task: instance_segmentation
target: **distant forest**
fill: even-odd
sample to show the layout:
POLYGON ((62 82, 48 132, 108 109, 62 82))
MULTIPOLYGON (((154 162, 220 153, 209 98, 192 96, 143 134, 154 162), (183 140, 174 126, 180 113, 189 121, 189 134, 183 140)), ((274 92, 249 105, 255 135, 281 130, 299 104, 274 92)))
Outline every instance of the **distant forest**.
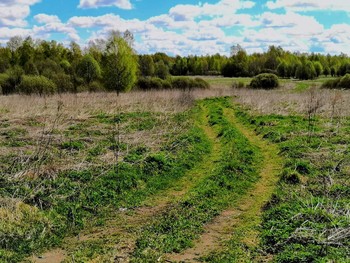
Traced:
POLYGON ((313 79, 321 75, 330 76, 343 76, 350 72, 350 58, 344 54, 333 56, 313 53, 309 54, 286 51, 280 47, 270 46, 265 53, 248 54, 240 45, 231 46, 231 55, 227 56, 218 54, 201 56, 172 57, 164 53, 157 53, 150 55, 140 55, 132 48, 134 39, 133 35, 128 31, 122 33, 113 31, 107 40, 97 39, 89 42, 85 48, 81 48, 77 43, 71 42, 69 47, 55 41, 35 40, 30 37, 25 38, 17 37, 11 38, 4 47, 0 47, 0 93, 4 94, 19 93, 40 93, 69 92, 111 90, 119 92, 127 91, 135 87, 144 88, 145 81, 153 80, 156 88, 172 88, 172 81, 165 82, 172 76, 221 75, 225 77, 250 77, 263 73, 273 73, 282 78, 313 79))

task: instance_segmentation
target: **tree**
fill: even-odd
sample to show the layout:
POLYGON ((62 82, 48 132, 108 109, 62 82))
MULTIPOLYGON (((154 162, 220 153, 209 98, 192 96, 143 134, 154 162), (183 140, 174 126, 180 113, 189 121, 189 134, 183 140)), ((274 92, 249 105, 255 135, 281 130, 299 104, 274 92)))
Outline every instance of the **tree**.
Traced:
POLYGON ((108 89, 116 91, 119 96, 119 92, 128 91, 132 89, 136 81, 137 77, 137 58, 133 50, 123 38, 118 36, 114 36, 110 38, 107 44, 105 61, 104 76, 106 87, 108 89))
POLYGON ((288 76, 288 67, 285 61, 283 61, 278 65, 277 70, 277 72, 280 77, 284 78, 288 76))
POLYGON ((77 67, 77 74, 82 78, 83 78, 86 84, 90 84, 93 81, 101 77, 101 71, 100 66, 96 60, 90 55, 85 55, 78 64, 77 67))
POLYGON ((318 61, 314 62, 314 67, 316 72, 316 76, 319 77, 323 72, 323 68, 322 64, 318 61))
POLYGON ((140 56, 139 57, 139 68, 141 76, 145 77, 148 76, 153 76, 155 73, 155 65, 152 56, 148 55, 142 55, 140 56))
POLYGON ((156 76, 162 79, 166 79, 169 75, 169 69, 167 65, 165 65, 165 63, 161 60, 155 64, 155 72, 156 76))

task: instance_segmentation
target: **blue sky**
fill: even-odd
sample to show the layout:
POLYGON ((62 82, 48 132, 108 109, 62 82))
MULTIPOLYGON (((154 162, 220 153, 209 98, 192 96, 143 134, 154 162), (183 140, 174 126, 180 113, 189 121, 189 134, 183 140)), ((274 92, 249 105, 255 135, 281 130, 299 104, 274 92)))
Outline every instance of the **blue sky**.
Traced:
POLYGON ((167 0, 163 1, 149 0, 0 0, 0 43, 5 44, 9 38, 17 35, 26 36, 48 40, 53 39, 67 44, 71 41, 75 41, 84 47, 90 39, 105 38, 110 30, 130 31, 134 34, 136 39, 134 48, 140 53, 166 52, 171 55, 183 55, 194 54, 201 55, 219 53, 228 54, 231 45, 239 44, 246 49, 249 53, 265 51, 270 45, 278 45, 290 51, 331 53, 332 54, 349 53, 350 41, 350 4, 345 0, 322 1, 318 0, 263 0, 259 1, 241 0, 167 0))

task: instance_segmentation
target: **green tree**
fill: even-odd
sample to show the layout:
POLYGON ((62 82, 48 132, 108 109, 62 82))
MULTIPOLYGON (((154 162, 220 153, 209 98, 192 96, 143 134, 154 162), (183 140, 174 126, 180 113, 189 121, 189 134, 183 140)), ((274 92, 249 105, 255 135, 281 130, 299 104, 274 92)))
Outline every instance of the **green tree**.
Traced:
POLYGON ((314 67, 316 72, 316 76, 319 77, 323 72, 323 68, 322 64, 318 61, 314 62, 314 67))
POLYGON ((169 69, 167 65, 161 60, 155 64, 155 72, 156 76, 162 79, 166 79, 169 75, 169 69))
POLYGON ((152 56, 148 55, 142 55, 140 56, 139 57, 139 68, 141 76, 145 77, 148 76, 153 76, 155 73, 155 65, 152 56))
POLYGON ((80 61, 77 66, 77 75, 82 78, 83 78, 86 84, 90 84, 92 81, 96 80, 101 77, 101 71, 100 66, 96 60, 90 55, 88 54, 83 57, 80 61))
POLYGON ((114 36, 109 39, 107 44, 105 61, 104 76, 106 87, 108 89, 116 91, 119 96, 119 92, 128 91, 133 88, 137 78, 137 66, 138 68, 137 56, 135 55, 133 50, 123 38, 118 36, 114 36))

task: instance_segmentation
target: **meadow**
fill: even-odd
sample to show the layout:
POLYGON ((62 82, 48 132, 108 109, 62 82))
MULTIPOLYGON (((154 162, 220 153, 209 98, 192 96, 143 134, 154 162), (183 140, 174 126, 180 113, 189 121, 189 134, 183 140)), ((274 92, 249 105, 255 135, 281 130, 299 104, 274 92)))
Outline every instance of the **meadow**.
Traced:
POLYGON ((0 96, 0 262, 347 262, 350 258, 350 209, 349 205, 350 183, 350 90, 321 90, 320 85, 330 78, 307 81, 282 79, 280 88, 273 90, 255 90, 237 87, 250 83, 251 78, 233 78, 205 77, 211 89, 139 91, 117 94, 103 92, 53 95, 49 96, 21 95, 0 96))

